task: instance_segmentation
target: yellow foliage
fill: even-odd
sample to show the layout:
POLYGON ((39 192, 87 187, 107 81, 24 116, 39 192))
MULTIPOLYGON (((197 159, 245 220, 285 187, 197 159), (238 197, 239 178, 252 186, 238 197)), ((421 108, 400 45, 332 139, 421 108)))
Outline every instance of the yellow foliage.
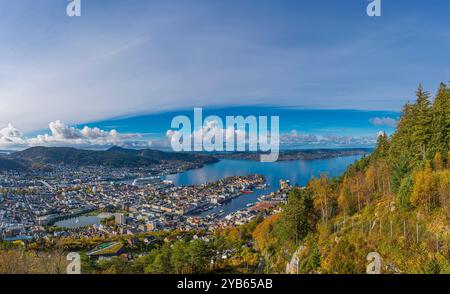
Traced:
POLYGON ((324 221, 326 224, 331 216, 332 208, 332 203, 334 195, 334 192, 332 188, 330 179, 324 174, 317 179, 312 178, 309 184, 312 190, 314 196, 313 199, 314 208, 318 211, 320 211, 323 223, 324 221))
POLYGON ((419 207, 424 207, 429 211, 437 205, 439 200, 438 183, 436 175, 436 172, 433 171, 429 162, 427 162, 425 168, 425 169, 417 171, 414 176, 414 183, 413 190, 411 196, 411 202, 414 206, 419 207))
POLYGON ((272 230, 275 223, 279 221, 280 217, 280 214, 277 214, 270 216, 267 218, 261 223, 256 227, 252 235, 254 240, 255 240, 258 250, 262 251, 266 251, 271 245, 276 244, 277 241, 270 234, 272 230))

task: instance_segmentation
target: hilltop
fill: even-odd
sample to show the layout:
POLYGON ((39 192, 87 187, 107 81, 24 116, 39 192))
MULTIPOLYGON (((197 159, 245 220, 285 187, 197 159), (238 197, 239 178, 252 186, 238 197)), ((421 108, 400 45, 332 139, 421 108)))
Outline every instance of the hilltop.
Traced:
POLYGON ((3 156, 0 162, 0 168, 5 170, 9 169, 18 170, 23 170, 24 167, 29 167, 39 165, 45 166, 52 165, 58 165, 78 167, 87 166, 98 166, 118 168, 127 167, 146 167, 158 164, 183 161, 200 165, 217 162, 216 158, 210 156, 204 155, 181 153, 173 153, 147 149, 142 150, 126 149, 118 147, 113 147, 107 150, 103 151, 84 150, 66 147, 33 147, 28 149, 3 156))

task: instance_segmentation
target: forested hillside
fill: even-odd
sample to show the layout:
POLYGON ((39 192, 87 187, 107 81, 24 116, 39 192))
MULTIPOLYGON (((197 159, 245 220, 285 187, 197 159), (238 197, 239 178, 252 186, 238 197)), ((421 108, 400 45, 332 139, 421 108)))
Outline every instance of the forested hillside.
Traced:
POLYGON ((275 272, 324 273, 365 273, 367 264, 367 254, 374 251, 382 256, 382 273, 450 273, 449 229, 450 213, 450 88, 442 83, 432 102, 429 94, 419 87, 415 103, 405 105, 395 134, 390 137, 380 133, 376 149, 373 154, 360 160, 350 167, 345 174, 338 178, 331 179, 324 175, 310 181, 305 189, 296 188, 291 192, 288 203, 280 215, 264 220, 253 233, 257 246, 263 256, 269 256, 271 269, 275 272))

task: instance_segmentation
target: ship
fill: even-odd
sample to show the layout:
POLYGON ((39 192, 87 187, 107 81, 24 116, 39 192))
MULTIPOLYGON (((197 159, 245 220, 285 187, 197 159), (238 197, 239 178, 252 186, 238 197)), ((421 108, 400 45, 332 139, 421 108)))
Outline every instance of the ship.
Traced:
POLYGON ((253 191, 251 190, 246 189, 239 191, 243 194, 253 194, 253 191))

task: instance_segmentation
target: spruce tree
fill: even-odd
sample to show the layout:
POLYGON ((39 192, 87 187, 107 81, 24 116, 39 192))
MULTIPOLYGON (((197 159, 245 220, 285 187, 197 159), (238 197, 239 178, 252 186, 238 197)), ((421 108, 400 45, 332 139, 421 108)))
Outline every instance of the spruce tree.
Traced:
POLYGON ((438 153, 446 155, 448 151, 448 146, 450 139, 450 118, 449 120, 450 112, 450 94, 449 96, 450 90, 443 82, 440 86, 432 107, 432 135, 429 149, 428 150, 428 158, 431 159, 438 153))
POLYGON ((414 107, 410 104, 406 104, 403 108, 403 112, 398 124, 396 132, 393 134, 390 145, 389 156, 389 160, 394 166, 400 158, 402 158, 407 161, 407 166, 412 166, 412 159, 411 155, 412 151, 412 135, 414 118, 412 117, 413 113, 412 108, 414 107))
POLYGON ((417 99, 415 103, 412 108, 413 115, 412 144, 412 156, 415 164, 423 163, 426 159, 427 150, 429 146, 432 135, 432 114, 430 104, 430 96, 428 92, 424 91, 421 85, 420 85, 416 95, 417 95, 417 99))

